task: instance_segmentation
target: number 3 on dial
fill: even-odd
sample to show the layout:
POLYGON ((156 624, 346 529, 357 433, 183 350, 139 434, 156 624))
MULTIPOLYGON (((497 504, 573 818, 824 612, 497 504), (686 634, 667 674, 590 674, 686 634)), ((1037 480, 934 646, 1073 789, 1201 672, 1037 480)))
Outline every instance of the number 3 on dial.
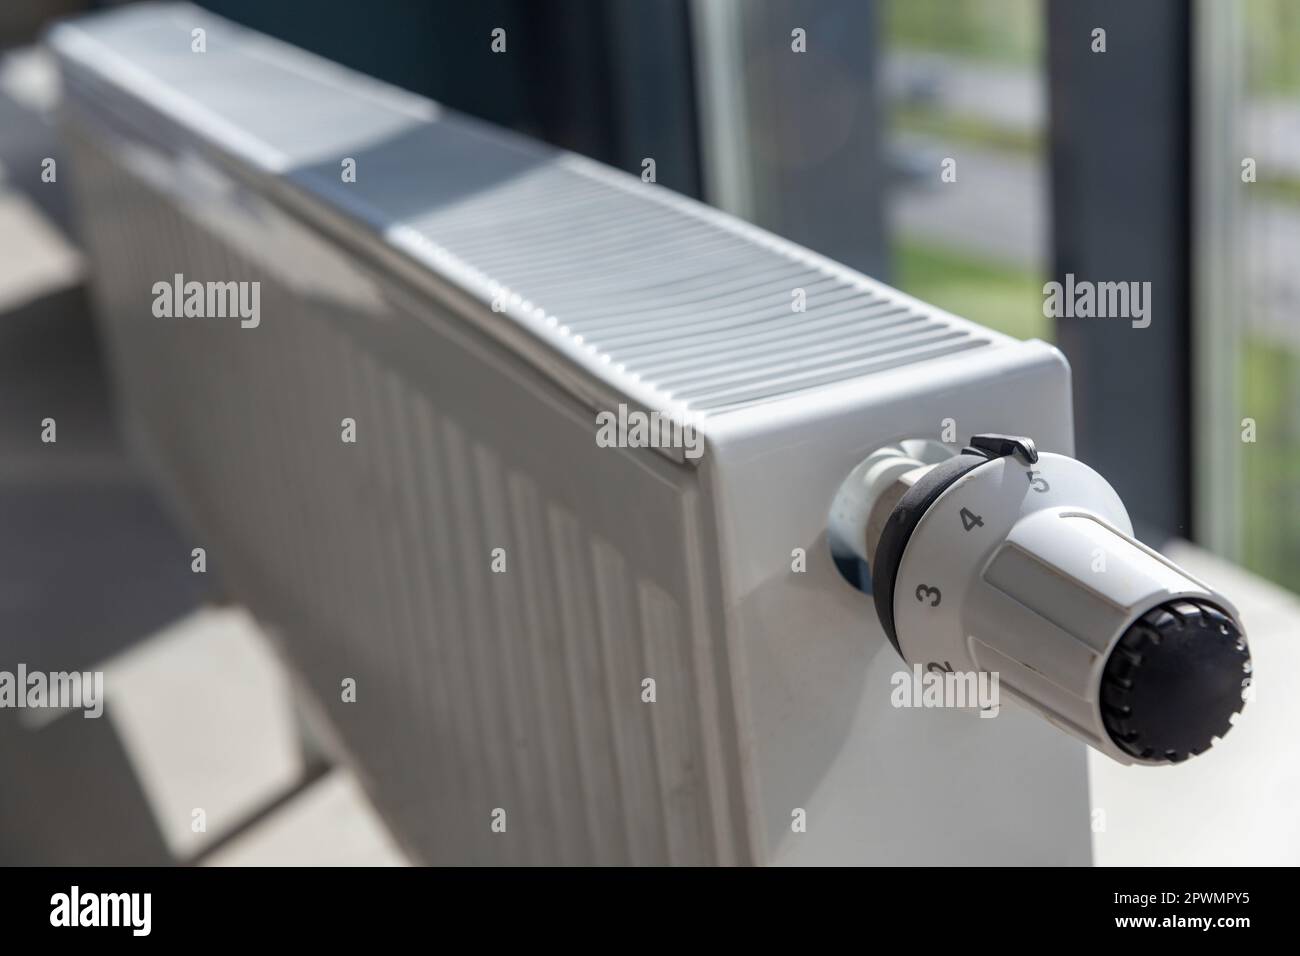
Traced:
POLYGON ((928 598, 930 607, 935 607, 939 606, 941 599, 941 593, 938 588, 921 584, 916 588, 915 595, 918 602, 925 603, 928 598))

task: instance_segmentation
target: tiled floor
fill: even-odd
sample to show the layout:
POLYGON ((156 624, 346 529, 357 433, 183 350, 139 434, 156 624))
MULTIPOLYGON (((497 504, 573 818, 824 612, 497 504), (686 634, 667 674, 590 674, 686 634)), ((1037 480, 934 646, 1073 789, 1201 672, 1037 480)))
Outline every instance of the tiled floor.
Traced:
MULTIPOLYGON (((305 769, 294 722, 290 683, 257 624, 241 608, 202 608, 105 664, 108 712, 170 851, 181 860, 203 853, 212 841, 291 789, 305 769), (203 809, 207 832, 194 831, 194 809, 203 809)), ((337 766, 203 860, 210 865, 392 865, 405 862, 350 773, 337 766)))

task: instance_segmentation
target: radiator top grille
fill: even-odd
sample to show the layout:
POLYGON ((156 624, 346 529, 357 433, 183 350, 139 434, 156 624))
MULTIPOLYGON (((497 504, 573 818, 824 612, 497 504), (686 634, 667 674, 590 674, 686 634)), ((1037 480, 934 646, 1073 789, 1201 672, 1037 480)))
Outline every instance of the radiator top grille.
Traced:
POLYGON ((483 325, 511 323, 613 389, 649 407, 681 413, 715 414, 975 348, 1010 342, 1007 338, 930 307, 786 241, 642 179, 449 113, 432 103, 220 20, 192 6, 178 5, 79 21, 55 31, 69 88, 90 87, 98 103, 118 101, 117 114, 139 130, 155 130, 160 142, 190 142, 288 182, 483 304, 465 318, 483 325), (191 53, 191 30, 205 28, 207 53, 191 53), (356 182, 342 182, 342 159, 356 159, 356 182))

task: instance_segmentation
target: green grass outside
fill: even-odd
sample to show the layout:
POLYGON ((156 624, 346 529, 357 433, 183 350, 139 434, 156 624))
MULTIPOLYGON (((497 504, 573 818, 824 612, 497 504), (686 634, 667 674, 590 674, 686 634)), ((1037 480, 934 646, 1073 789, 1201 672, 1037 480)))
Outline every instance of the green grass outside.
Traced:
POLYGON ((1040 63, 1043 47, 1043 0, 888 0, 882 6, 882 22, 886 48, 903 48, 945 53, 966 58, 990 61, 1008 65, 1026 65, 1040 63))
POLYGON ((1300 204, 1300 178, 1287 176, 1261 177, 1255 183, 1243 184, 1243 188, 1247 188, 1255 192, 1262 198, 1292 205, 1300 204))
POLYGON ((1274 95, 1300 92, 1300 5, 1293 0, 1242 0, 1245 46, 1242 56, 1247 91, 1252 94, 1274 95))
POLYGON ((1242 565, 1294 591, 1300 592, 1300 357, 1292 348, 1249 336, 1243 342, 1240 356, 1241 398, 1240 418, 1253 418, 1256 423, 1256 442, 1240 442, 1243 560, 1242 565))
POLYGON ((1043 131, 1006 127, 975 116, 965 116, 917 106, 895 106, 890 113, 891 127, 897 131, 928 136, 942 140, 952 140, 962 144, 978 146, 1022 156, 1041 156, 1045 147, 1043 131))
POLYGON ((1043 315, 1043 278, 1030 269, 972 256, 968 253, 922 241, 904 238, 893 248, 894 284, 903 291, 980 324, 1022 339, 1035 338, 1052 341, 1054 323, 1043 315))

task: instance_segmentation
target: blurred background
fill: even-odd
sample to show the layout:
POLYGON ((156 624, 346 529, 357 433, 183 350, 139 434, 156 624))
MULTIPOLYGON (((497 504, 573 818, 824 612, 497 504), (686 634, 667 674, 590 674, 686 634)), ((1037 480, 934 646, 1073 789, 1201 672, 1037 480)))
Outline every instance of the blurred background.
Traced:
MULTIPOLYGON (((721 207, 960 315, 1015 336, 1056 342, 1074 367, 1077 455, 1108 476, 1128 505, 1141 537, 1185 561, 1234 565, 1264 617, 1287 619, 1300 586, 1300 63, 1300 6, 1287 0, 569 0, 478 0, 474 3, 368 0, 363 15, 347 1, 210 0, 201 7, 458 109, 636 173, 653 156, 659 184, 721 207), (1071 272, 1082 279, 1151 281, 1153 324, 1139 331, 1122 321, 1044 318, 1042 285, 1071 272), (486 38, 505 25, 513 54, 493 59, 486 38), (807 53, 790 56, 792 29, 806 31, 807 53), (940 182, 943 160, 956 160, 956 182, 940 182)), ((84 289, 87 274, 65 188, 41 180, 42 160, 63 155, 57 134, 58 78, 38 43, 51 20, 115 5, 77 0, 7 0, 0 8, 0 667, 105 669, 110 690, 107 721, 58 718, 34 724, 0 711, 0 764, 17 784, 0 788, 0 863, 197 862, 404 862, 347 771, 335 765, 255 622, 219 591, 220 572, 192 575, 186 545, 122 446, 84 289), (50 415, 60 423, 58 445, 39 444, 37 422, 50 415), (192 829, 196 792, 204 793, 207 831, 192 829)))

